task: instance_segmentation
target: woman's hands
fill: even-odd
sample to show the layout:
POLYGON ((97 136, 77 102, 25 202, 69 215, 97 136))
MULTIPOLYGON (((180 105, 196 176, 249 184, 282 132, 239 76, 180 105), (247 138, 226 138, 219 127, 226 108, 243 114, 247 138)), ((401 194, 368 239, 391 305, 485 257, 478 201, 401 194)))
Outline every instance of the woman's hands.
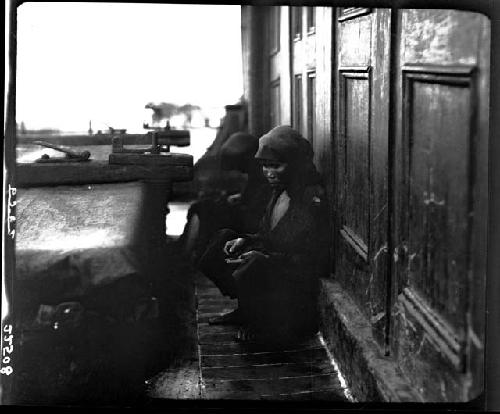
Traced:
POLYGON ((236 193, 238 194, 234 194, 227 197, 227 201, 229 205, 235 206, 236 205, 241 204, 242 198, 242 194, 240 193, 236 193))
POLYGON ((246 239, 244 238, 235 238, 237 239, 230 240, 225 244, 223 250, 226 255, 229 256, 238 252, 242 248, 245 243, 246 239))
POLYGON ((258 257, 268 258, 269 256, 260 251, 252 250, 249 251, 244 253, 239 256, 239 259, 243 260, 245 262, 258 257))
MULTIPOLYGON (((238 238, 236 239, 230 240, 225 244, 223 249, 224 253, 228 256, 233 256, 237 255, 244 245, 247 239, 243 238, 238 238)), ((267 258, 268 256, 264 253, 260 251, 255 250, 251 250, 241 254, 236 258, 232 259, 230 258, 226 259, 226 263, 239 263, 246 262, 254 258, 259 257, 267 258)))

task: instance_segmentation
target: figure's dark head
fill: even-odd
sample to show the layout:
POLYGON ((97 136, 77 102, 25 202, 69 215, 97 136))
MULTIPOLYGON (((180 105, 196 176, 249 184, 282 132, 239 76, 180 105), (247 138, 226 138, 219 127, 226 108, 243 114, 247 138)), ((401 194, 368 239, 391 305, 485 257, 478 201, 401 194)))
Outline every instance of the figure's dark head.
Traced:
POLYGON ((289 126, 279 126, 274 128, 260 138, 259 143, 259 148, 255 157, 258 159, 270 159, 288 163, 289 164, 294 164, 306 162, 312 160, 313 154, 312 148, 308 140, 304 138, 301 134, 289 126))
POLYGON ((251 165, 255 163, 255 160, 254 156, 258 149, 258 138, 248 133, 238 132, 231 135, 222 146, 220 152, 222 170, 237 170, 246 173, 250 170, 251 165))
POLYGON ((259 141, 259 149, 254 157, 261 163, 264 174, 272 186, 297 187, 302 187, 307 184, 316 181, 318 175, 313 163, 313 150, 308 140, 295 130, 289 126, 279 126, 274 128, 266 134, 261 137, 259 141))

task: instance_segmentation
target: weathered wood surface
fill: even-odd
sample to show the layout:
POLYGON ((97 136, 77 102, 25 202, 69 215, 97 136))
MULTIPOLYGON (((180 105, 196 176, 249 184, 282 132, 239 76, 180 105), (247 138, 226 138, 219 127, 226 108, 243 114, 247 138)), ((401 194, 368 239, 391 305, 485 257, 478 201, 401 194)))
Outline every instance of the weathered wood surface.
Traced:
MULTIPOLYGON (((90 161, 77 163, 64 163, 64 162, 40 164, 33 162, 44 154, 54 157, 61 157, 61 153, 55 150, 30 144, 18 145, 16 149, 16 186, 21 187, 46 186, 60 185, 122 182, 146 179, 167 179, 172 182, 181 181, 190 181, 193 177, 193 157, 187 154, 173 153, 158 155, 118 154, 112 154, 112 146, 104 144, 100 145, 95 144, 89 145, 80 144, 72 145, 65 140, 64 144, 76 152, 87 151, 91 152, 90 161), (116 164, 110 164, 109 160, 110 156, 115 160, 116 164)), ((129 148, 138 149, 139 145, 133 145, 129 148)))
POLYGON ((316 400, 346 402, 335 368, 331 365, 325 349, 316 337, 302 343, 292 344, 286 349, 255 343, 240 343, 235 339, 238 331, 238 326, 213 326, 206 322, 209 316, 217 315, 234 309, 236 301, 223 298, 214 285, 200 276, 197 282, 197 300, 198 304, 197 321, 197 329, 199 341, 198 368, 195 374, 194 363, 177 369, 171 369, 151 380, 149 396, 153 398, 195 399, 258 400, 316 400))
POLYGON ((109 164, 131 165, 152 166, 158 167, 167 166, 185 166, 189 167, 193 165, 193 156, 186 154, 169 153, 159 154, 148 154, 126 153, 113 153, 109 155, 109 164))
POLYGON ((321 346, 313 346, 313 347, 294 350, 282 351, 270 351, 258 353, 226 354, 210 354, 202 356, 202 362, 204 366, 209 367, 232 366, 238 366, 243 362, 250 365, 263 364, 276 364, 312 362, 323 363, 327 357, 325 349, 321 346))
MULTIPOLYGON (((52 135, 35 134, 31 135, 20 135, 16 136, 16 144, 31 144, 35 141, 40 140, 56 145, 67 145, 71 146, 92 145, 111 145, 112 141, 112 138, 118 136, 123 138, 124 145, 151 145, 151 135, 147 134, 105 134, 83 135, 52 135)), ((176 142, 170 145, 183 146, 188 146, 191 141, 185 139, 186 131, 180 130, 168 130, 169 137, 176 142)))
POLYGON ((192 179, 193 173, 192 166, 186 165, 147 166, 145 165, 124 165, 110 164, 106 161, 91 161, 83 163, 34 164, 16 164, 16 187, 23 187, 47 186, 60 185, 77 185, 82 184, 122 182, 140 180, 150 178, 163 178, 173 181, 188 181, 192 179))
POLYGON ((371 10, 356 10, 352 9, 347 20, 340 12, 337 20, 338 40, 336 45, 338 93, 336 97, 338 110, 335 152, 336 180, 336 208, 337 214, 335 238, 337 257, 335 261, 336 273, 341 282, 354 297, 371 323, 380 346, 384 346, 387 334, 388 314, 388 297, 387 232, 389 212, 388 164, 389 148, 389 114, 391 19, 390 10, 375 9, 371 10))
POLYGON ((393 296, 395 324, 392 348, 405 375, 415 378, 415 385, 427 401, 464 401, 476 397, 483 391, 484 321, 484 300, 487 224, 486 208, 487 200, 488 131, 487 106, 489 90, 489 40, 483 36, 489 29, 489 20, 480 14, 449 10, 401 10, 398 15, 400 23, 397 35, 401 40, 398 59, 395 63, 397 110, 395 142, 397 158, 394 171, 396 188, 395 233, 396 245, 407 249, 406 254, 400 256, 394 267, 393 296))
MULTIPOLYGON (((30 143, 18 144, 16 147, 16 163, 31 163, 40 158, 43 154, 47 154, 50 158, 61 157, 65 157, 59 151, 30 143)), ((103 145, 95 144, 89 145, 83 144, 79 145, 69 143, 59 144, 56 145, 62 145, 76 152, 89 151, 90 153, 90 160, 95 161, 107 161, 110 153, 112 152, 112 148, 111 144, 103 145)), ((144 148, 144 146, 133 145, 131 148, 144 148)))

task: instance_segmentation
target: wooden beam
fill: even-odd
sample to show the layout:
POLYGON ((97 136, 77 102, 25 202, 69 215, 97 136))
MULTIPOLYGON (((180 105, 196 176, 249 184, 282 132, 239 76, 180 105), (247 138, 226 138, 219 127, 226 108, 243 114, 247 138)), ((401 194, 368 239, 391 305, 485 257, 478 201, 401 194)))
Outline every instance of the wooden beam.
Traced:
MULTIPOLYGON (((56 145, 74 146, 95 145, 112 145, 112 137, 123 137, 123 145, 151 145, 152 139, 150 134, 120 134, 68 135, 46 135, 42 134, 22 135, 16 135, 16 144, 32 144, 36 141, 41 140, 56 145)), ((168 135, 171 140, 170 145, 177 146, 190 146, 190 141, 189 134, 184 130, 169 130, 168 135)))
POLYGON ((49 164, 43 164, 33 163, 16 165, 16 187, 23 187, 51 186, 62 185, 78 185, 94 183, 104 183, 123 182, 147 179, 167 177, 173 182, 180 181, 188 181, 192 180, 193 174, 193 169, 192 165, 172 162, 170 165, 156 166, 134 165, 117 165, 109 164, 108 161, 90 161, 85 163, 49 164))

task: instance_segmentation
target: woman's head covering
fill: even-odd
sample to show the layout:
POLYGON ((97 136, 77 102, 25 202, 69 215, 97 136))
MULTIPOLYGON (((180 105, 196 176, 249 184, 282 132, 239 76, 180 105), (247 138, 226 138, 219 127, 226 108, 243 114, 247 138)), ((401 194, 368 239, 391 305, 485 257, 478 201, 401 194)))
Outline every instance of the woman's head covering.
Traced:
POLYGON ((222 146, 220 151, 221 165, 222 169, 227 170, 237 170, 245 172, 249 165, 249 163, 254 161, 254 156, 258 148, 258 139, 253 135, 242 132, 238 132, 231 135, 222 146))
POLYGON ((279 126, 274 128, 260 138, 258 151, 255 156, 256 159, 283 162, 288 164, 289 174, 290 179, 289 188, 298 191, 308 185, 316 184, 320 182, 320 177, 313 162, 313 151, 310 142, 299 133, 289 126, 279 126))
POLYGON ((274 128, 266 134, 261 137, 259 141, 259 148, 255 157, 262 160, 274 160, 291 164, 304 161, 313 157, 313 152, 310 144, 308 140, 295 130, 289 126, 279 126, 274 128))

